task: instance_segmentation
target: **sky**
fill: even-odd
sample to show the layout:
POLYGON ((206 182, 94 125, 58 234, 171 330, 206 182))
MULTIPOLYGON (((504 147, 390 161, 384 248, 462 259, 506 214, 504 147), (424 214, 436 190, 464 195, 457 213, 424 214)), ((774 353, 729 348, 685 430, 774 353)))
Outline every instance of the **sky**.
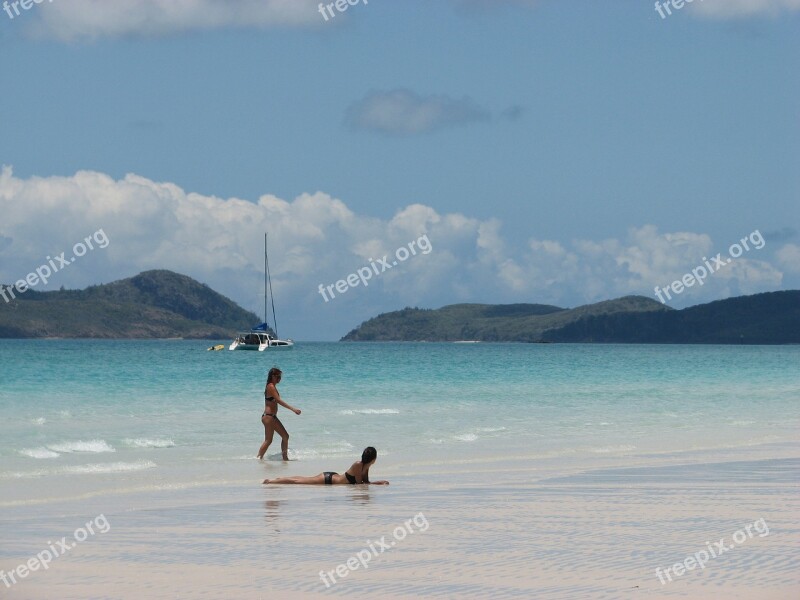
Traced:
POLYGON ((280 335, 298 340, 336 340, 372 316, 406 307, 435 308, 452 303, 542 303, 570 307, 636 293, 659 301, 656 292, 696 271, 692 284, 661 298, 676 309, 733 296, 800 287, 800 0, 696 0, 690 3, 638 0, 352 0, 343 13, 308 0, 29 0, 0 7, 0 282, 14 284, 64 252, 69 262, 33 286, 40 291, 107 283, 151 269, 170 269, 201 281, 259 315, 263 312, 263 233, 269 231, 270 265, 280 335))

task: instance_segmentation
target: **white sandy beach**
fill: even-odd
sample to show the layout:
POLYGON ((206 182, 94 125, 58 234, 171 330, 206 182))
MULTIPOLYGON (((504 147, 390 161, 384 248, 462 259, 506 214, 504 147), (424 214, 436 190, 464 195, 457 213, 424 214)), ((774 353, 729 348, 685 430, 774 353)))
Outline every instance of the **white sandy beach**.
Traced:
MULTIPOLYGON (((257 477, 282 466, 252 463, 254 481, 132 494, 95 496, 86 499, 4 509, 1 522, 3 543, 13 542, 20 565, 43 548, 56 531, 69 537, 74 529, 102 513, 111 525, 107 533, 90 537, 50 565, 3 592, 3 597, 24 599, 153 598, 319 598, 331 596, 358 598, 540 598, 557 600, 651 598, 738 598, 750 600, 794 598, 800 586, 798 563, 800 500, 797 491, 799 465, 796 446, 782 445, 698 456, 678 455, 631 459, 598 459, 594 465, 522 460, 465 460, 439 465, 409 465, 415 473, 388 459, 375 472, 392 480, 390 487, 261 486, 257 477), (723 538, 731 550, 662 585, 655 568, 666 569, 723 538), (762 518, 769 528, 766 536, 756 533, 738 545, 731 540, 734 533, 762 518), (341 579, 334 570, 361 551, 370 554, 366 570, 360 565, 341 579), (326 586, 318 572, 333 572, 337 581, 326 586), (396 529, 417 515, 401 538, 396 529), (380 552, 379 539, 392 547, 380 552), (369 552, 370 541, 379 553, 369 552)), ((314 470, 311 463, 294 463, 291 471, 314 470)))

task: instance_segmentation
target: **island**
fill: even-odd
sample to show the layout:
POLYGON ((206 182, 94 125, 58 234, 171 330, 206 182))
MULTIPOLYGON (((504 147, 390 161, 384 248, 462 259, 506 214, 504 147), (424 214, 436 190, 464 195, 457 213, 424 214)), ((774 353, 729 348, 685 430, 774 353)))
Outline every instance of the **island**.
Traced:
POLYGON ((440 342, 475 341, 487 342, 572 343, 743 344, 800 344, 800 291, 792 290, 736 297, 676 310, 652 299, 640 296, 630 296, 586 305, 570 309, 538 304, 489 305, 485 304, 455 304, 433 310, 408 307, 398 311, 382 314, 363 323, 343 337, 342 341, 358 342, 371 341, 417 341, 440 342))
POLYGON ((66 290, 43 292, 28 290, 9 303, 0 302, 0 338, 101 338, 162 339, 173 338, 196 339, 220 339, 231 338, 240 330, 248 330, 261 321, 254 313, 243 309, 231 300, 189 277, 166 270, 151 270, 133 277, 102 285, 91 286, 84 290, 66 290))

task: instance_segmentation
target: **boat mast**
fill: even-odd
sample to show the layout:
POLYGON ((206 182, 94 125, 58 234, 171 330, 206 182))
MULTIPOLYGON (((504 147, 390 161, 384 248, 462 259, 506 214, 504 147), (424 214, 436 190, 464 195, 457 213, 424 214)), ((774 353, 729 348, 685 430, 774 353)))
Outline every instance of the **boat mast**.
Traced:
POLYGON ((267 279, 269 271, 269 264, 267 261, 267 235, 265 231, 264 236, 264 322, 268 328, 269 326, 269 321, 267 321, 267 279))
POLYGON ((275 326, 274 330, 276 338, 279 338, 277 323, 274 304, 274 296, 271 284, 271 276, 269 270, 267 243, 267 233, 265 233, 265 323, 268 323, 267 318, 267 287, 268 289, 272 304, 273 322, 275 326))

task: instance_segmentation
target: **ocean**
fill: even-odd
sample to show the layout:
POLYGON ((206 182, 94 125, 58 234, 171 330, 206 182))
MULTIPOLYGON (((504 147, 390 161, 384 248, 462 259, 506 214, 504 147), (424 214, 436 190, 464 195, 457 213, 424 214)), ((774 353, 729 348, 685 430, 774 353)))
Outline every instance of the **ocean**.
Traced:
MULTIPOLYGON (((520 532, 542 519, 542 500, 554 500, 553 481, 581 492, 566 494, 579 506, 599 479, 615 490, 632 479, 619 474, 644 469, 644 480, 669 482, 671 490, 699 481, 753 481, 783 487, 797 468, 800 403, 800 347, 397 343, 298 343, 295 349, 263 352, 207 352, 210 341, 1 340, 0 355, 0 566, 8 570, 53 537, 103 512, 116 528, 106 535, 155 527, 169 514, 173 535, 194 548, 196 519, 214 513, 229 552, 242 551, 226 535, 255 552, 265 526, 283 553, 269 560, 298 560, 309 543, 306 518, 330 523, 332 537, 311 553, 309 575, 240 588, 234 597, 259 597, 264 587, 309 598, 317 593, 400 594, 401 571, 358 585, 356 576, 331 592, 316 579, 316 564, 334 566, 364 545, 363 532, 352 510, 364 504, 377 533, 424 510, 433 531, 462 526, 450 537, 480 555, 482 540, 493 539, 477 516, 506 506, 508 521, 484 550, 497 554, 511 522, 520 532), (299 490, 261 486, 261 479, 285 475, 313 475, 325 470, 344 471, 371 444, 380 454, 370 476, 393 482, 386 490, 299 490), (261 418, 266 373, 273 365, 282 368, 281 396, 303 412, 299 417, 282 408, 279 414, 290 435, 290 462, 281 461, 278 435, 263 462, 254 458, 263 438, 261 418), (285 513, 280 527, 274 525, 277 513, 285 513)), ((96 556, 88 554, 60 576, 53 571, 15 587, 29 590, 18 597, 47 597, 52 581, 79 583, 74 598, 92 591, 86 570, 113 561, 125 563, 132 595, 141 574, 130 565, 153 555, 155 540, 121 538, 96 556)), ((417 587, 415 593, 444 597, 478 597, 487 592, 479 577, 461 589, 463 557, 449 564, 440 538, 434 554, 451 581, 442 588, 417 587)), ((755 521, 758 510, 736 512, 733 506, 703 508, 709 515, 733 513, 717 527, 724 533, 745 516, 755 521)), ((664 546, 675 554, 706 541, 705 533, 664 546)), ((536 597, 603 597, 573 588, 536 597)), ((525 597, 535 583, 521 584, 496 596, 525 597)), ((647 513, 638 496, 626 509, 632 520, 647 513)), ((652 553, 643 564, 656 568, 664 560, 652 553)), ((774 529, 791 515, 771 513, 774 529)), ((191 561, 214 561, 215 555, 198 553, 191 561)), ((604 498, 610 511, 625 500, 604 498)), ((640 532, 628 538, 633 547, 641 543, 640 532)), ((560 498, 553 511, 570 503, 560 498)), ((775 545, 771 557, 787 550, 775 545)), ((504 520, 493 516, 494 528, 504 520)))
MULTIPOLYGON (((601 456, 616 457, 743 447, 796 441, 800 399, 800 346, 780 347, 391 343, 299 343, 295 349, 276 352, 207 352, 207 341, 125 341, 5 340, 0 343, 0 446, 2 503, 48 499, 58 481, 58 496, 132 487, 258 479, 260 470, 252 461, 263 438, 263 391, 268 368, 278 365, 285 373, 279 389, 284 399, 303 411, 299 417, 282 408, 279 415, 290 434, 290 458, 333 470, 345 469, 367 444, 375 446, 392 470, 413 473, 404 463, 429 468, 449 462, 513 456, 581 462, 601 456)), ((277 435, 263 470, 283 467, 277 435)))

